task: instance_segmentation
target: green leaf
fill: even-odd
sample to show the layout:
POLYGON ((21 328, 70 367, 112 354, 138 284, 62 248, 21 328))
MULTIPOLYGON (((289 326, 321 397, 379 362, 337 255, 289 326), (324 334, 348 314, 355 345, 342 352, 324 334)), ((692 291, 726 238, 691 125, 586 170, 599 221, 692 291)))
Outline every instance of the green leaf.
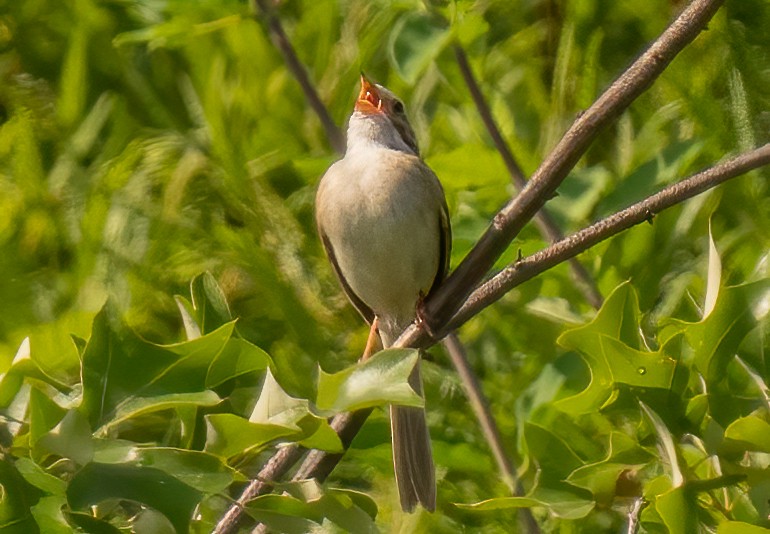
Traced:
POLYGON ((214 494, 225 490, 235 478, 235 472, 223 462, 221 458, 205 452, 163 447, 132 447, 127 450, 124 458, 114 458, 116 463, 141 467, 151 467, 162 471, 201 492, 214 494))
POLYGON ((671 534, 688 534, 698 531, 697 508, 693 494, 683 487, 676 487, 670 491, 658 496, 655 503, 655 508, 671 534))
POLYGON ((727 453, 731 453, 739 454, 747 450, 770 453, 770 424, 764 420, 752 415, 746 417, 740 418, 732 422, 727 428, 724 435, 725 441, 720 449, 727 453))
POLYGON ((0 375, 0 408, 7 408, 14 400, 26 378, 33 378, 39 380, 48 384, 60 391, 70 391, 69 386, 54 378, 44 371, 32 357, 30 346, 30 338, 26 337, 21 343, 13 360, 10 368, 4 374, 0 375))
POLYGON ((266 525, 272 530, 289 534, 302 534, 313 531, 323 520, 323 513, 315 507, 297 498, 286 495, 263 495, 248 502, 245 508, 246 512, 256 520, 266 525))
POLYGON ((640 351, 629 347, 616 339, 602 336, 599 338, 601 354, 605 361, 612 378, 613 383, 645 388, 653 388, 670 389, 676 368, 676 361, 667 355, 667 349, 655 352, 640 351))
POLYGON ((45 492, 51 495, 63 496, 67 485, 65 481, 48 473, 38 464, 31 459, 22 457, 17 459, 15 463, 15 467, 28 483, 45 492))
POLYGON ((87 510, 91 507, 112 499, 125 499, 146 505, 164 514, 179 533, 186 533, 195 507, 200 500, 202 493, 159 469, 118 464, 103 464, 91 463, 76 473, 67 489, 67 497, 70 507, 74 510, 87 510))
POLYGON ((278 485, 281 489, 290 495, 279 496, 275 495, 259 497, 247 505, 247 511, 254 518, 284 532, 306 532, 312 530, 313 524, 320 524, 325 518, 349 532, 378 532, 374 522, 377 512, 377 507, 373 500, 361 493, 347 490, 332 489, 325 491, 314 479, 278 485))
POLYGON ((557 489, 538 488, 529 495, 524 497, 504 497, 491 499, 472 504, 455 504, 461 509, 471 511, 484 512, 520 508, 544 507, 556 516, 565 519, 580 519, 586 517, 593 509, 595 505, 588 492, 572 487, 568 484, 562 484, 557 489))
POLYGON ((117 407, 121 404, 124 418, 127 406, 136 398, 136 403, 147 405, 146 398, 185 393, 201 393, 205 388, 206 375, 211 362, 224 347, 231 335, 235 324, 229 323, 214 331, 195 340, 171 345, 161 346, 144 341, 117 319, 113 306, 109 302, 94 319, 92 334, 84 353, 82 364, 83 398, 81 406, 94 426, 107 423, 116 413, 117 407))
POLYGON ((24 534, 30 532, 38 532, 37 527, 30 513, 30 507, 39 501, 40 491, 28 484, 12 463, 4 458, 0 458, 0 487, 2 491, 0 495, 0 531, 24 534))
POLYGON ((401 77, 412 85, 428 66, 438 55, 450 40, 451 33, 442 20, 427 13, 415 11, 410 11, 401 16, 396 22, 391 32, 388 45, 389 58, 392 64, 401 77))
POLYGON ((74 531, 67 521, 62 510, 66 505, 66 499, 62 491, 62 495, 50 496, 41 498, 30 510, 35 521, 41 532, 48 534, 70 534, 74 531))
POLYGON ((639 351, 644 345, 639 332, 640 314, 636 292, 627 281, 617 287, 607 299, 593 320, 585 325, 568 330, 559 337, 558 342, 564 348, 578 351, 585 360, 591 373, 591 380, 587 387, 579 393, 556 402, 558 409, 575 414, 592 412, 601 407, 610 399, 617 382, 654 387, 668 387, 675 364, 662 353, 647 353, 639 351))
POLYGON ((29 408, 29 425, 30 443, 34 446, 40 438, 51 430, 60 422, 67 412, 59 406, 37 387, 33 387, 30 391, 29 408))
POLYGON ((196 313, 195 317, 202 333, 209 333, 232 321, 232 315, 223 292, 213 275, 207 271, 197 276, 191 281, 190 288, 192 299, 192 305, 196 313))
POLYGON ((721 292, 712 312, 702 321, 689 325, 685 330, 687 342, 694 350, 696 368, 706 377, 709 382, 721 380, 725 375, 728 364, 733 360, 739 346, 748 333, 755 327, 762 313, 761 304, 770 290, 770 280, 760 280, 760 281, 743 285, 722 288, 721 292))
POLYGON ((288 427, 275 424, 263 424, 253 423, 241 417, 231 414, 210 414, 205 417, 207 428, 206 452, 227 458, 245 451, 261 447, 278 438, 290 436, 298 436, 300 427, 288 427))
POLYGON ((207 388, 213 388, 229 380, 250 372, 266 370, 272 363, 271 358, 265 351, 241 338, 231 337, 211 363, 206 376, 205 384, 207 388))
POLYGON ((300 399, 289 396, 275 379, 269 368, 266 373, 265 380, 257 402, 254 407, 249 419, 250 422, 267 425, 278 425, 299 430, 297 423, 310 413, 309 408, 309 402, 305 399, 300 399))
POLYGON ((301 439, 298 442, 301 446, 310 449, 316 449, 336 453, 340 453, 344 452, 344 447, 337 432, 331 427, 326 419, 309 416, 306 419, 300 422, 300 426, 305 430, 304 434, 309 434, 308 436, 301 439))
POLYGON ((530 455, 536 459, 541 471, 541 475, 544 479, 556 481, 563 480, 574 470, 580 467, 583 463, 566 442, 548 429, 533 423, 527 423, 525 427, 525 438, 530 455))
POLYGON ((738 521, 724 521, 717 526, 717 534, 766 534, 770 533, 770 529, 744 522, 738 521))
POLYGON ((711 221, 709 219, 709 248, 708 265, 706 294, 703 309, 703 319, 706 319, 711 314, 715 307, 717 302, 721 282, 722 268, 721 261, 713 237, 711 225, 711 221))
POLYGON ((678 488, 682 486, 684 482, 684 478, 679 463, 673 439, 667 427, 659 415, 639 400, 640 407, 652 424, 657 434, 659 442, 664 453, 664 461, 668 464, 670 471, 671 482, 674 488, 678 488))
POLYGON ((47 451, 52 454, 71 459, 80 466, 89 462, 93 457, 94 447, 91 429, 87 420, 78 410, 70 410, 58 424, 55 428, 39 439, 37 444, 39 448, 47 451))
POLYGON ((175 295, 174 298, 182 318, 184 328, 187 340, 191 340, 199 338, 202 335, 200 326, 195 318, 197 314, 191 302, 179 295, 175 295))
POLYGON ((425 401, 409 386, 408 379, 418 361, 419 351, 410 349, 388 349, 380 352, 361 364, 357 364, 337 373, 327 374, 320 370, 316 406, 319 410, 328 415, 345 411, 353 411, 368 407, 392 404, 421 407, 425 401))
POLYGON ((95 434, 103 437, 124 422, 137 416, 159 411, 186 406, 213 406, 221 402, 219 396, 211 390, 191 393, 178 393, 148 397, 132 397, 121 403, 116 407, 114 417, 98 429, 95 434))

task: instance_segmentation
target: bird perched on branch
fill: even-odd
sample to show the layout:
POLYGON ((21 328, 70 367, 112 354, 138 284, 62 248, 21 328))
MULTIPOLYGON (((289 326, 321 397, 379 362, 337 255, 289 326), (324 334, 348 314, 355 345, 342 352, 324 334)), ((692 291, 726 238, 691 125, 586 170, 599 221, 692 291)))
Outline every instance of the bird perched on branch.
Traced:
MULTIPOLYGON (((378 330, 383 347, 389 348, 419 312, 422 301, 443 279, 447 273, 451 243, 451 232, 447 207, 442 187, 434 172, 421 160, 414 133, 406 117, 403 103, 386 88, 370 82, 362 74, 360 92, 349 122, 345 157, 330 167, 321 180, 316 199, 316 217, 319 233, 330 261, 348 298, 372 327, 378 330)), ((435 471, 424 408, 390 406, 394 466, 402 509, 412 512, 418 503, 431 512, 436 509, 435 471)), ((422 396, 419 360, 408 381, 413 389, 422 396)))

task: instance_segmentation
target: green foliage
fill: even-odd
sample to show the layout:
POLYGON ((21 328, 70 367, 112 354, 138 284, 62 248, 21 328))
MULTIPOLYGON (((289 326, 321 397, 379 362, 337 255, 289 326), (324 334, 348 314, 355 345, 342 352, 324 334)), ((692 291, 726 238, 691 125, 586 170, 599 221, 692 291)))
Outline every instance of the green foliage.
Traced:
MULTIPOLYGON (((187 2, 7 0, 0 10, 0 527, 9 532, 207 532, 280 442, 337 451, 342 447, 325 416, 362 405, 376 408, 327 484, 290 483, 248 505, 247 513, 279 531, 338 530, 360 531, 511 532, 519 508, 530 508, 544 531, 585 532, 620 531, 636 498, 645 498, 638 518, 643 532, 760 532, 769 527, 770 381, 768 342, 770 211, 766 171, 757 171, 665 212, 580 256, 607 300, 597 313, 588 306, 563 265, 517 288, 460 330, 527 495, 512 498, 494 463, 451 366, 439 350, 422 364, 427 408, 439 477, 438 512, 411 516, 400 513, 390 458, 386 403, 423 404, 406 383, 416 353, 391 350, 353 367, 369 332, 342 297, 314 233, 314 184, 334 158, 324 132, 265 29, 246 3, 229 0, 187 2)), ((461 42, 504 135, 526 173, 532 173, 569 124, 675 16, 677 2, 326 2, 296 0, 280 4, 277 14, 336 123, 345 123, 361 69, 403 97, 426 160, 443 180, 454 231, 453 266, 463 257, 513 190, 467 91, 450 46, 461 42)), ((573 231, 722 158, 767 141, 769 99, 770 8, 765 0, 728 0, 706 30, 634 104, 593 144, 548 206, 565 232, 573 231)), ((546 245, 533 225, 522 232, 498 266, 546 245)))

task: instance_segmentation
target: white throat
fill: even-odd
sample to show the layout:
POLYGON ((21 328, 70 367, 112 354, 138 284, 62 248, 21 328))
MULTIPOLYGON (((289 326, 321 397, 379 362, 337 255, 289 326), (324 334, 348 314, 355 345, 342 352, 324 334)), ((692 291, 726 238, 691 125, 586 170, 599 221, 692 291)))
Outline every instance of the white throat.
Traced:
POLYGON ((374 147, 381 148, 386 148, 414 155, 414 152, 403 139, 388 117, 383 114, 367 114, 357 111, 350 117, 347 136, 347 153, 355 151, 374 147))

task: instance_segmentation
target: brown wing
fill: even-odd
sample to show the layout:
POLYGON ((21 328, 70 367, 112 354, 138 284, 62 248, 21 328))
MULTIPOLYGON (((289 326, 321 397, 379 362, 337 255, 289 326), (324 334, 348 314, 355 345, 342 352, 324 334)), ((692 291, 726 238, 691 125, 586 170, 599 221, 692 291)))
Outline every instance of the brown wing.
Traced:
POLYGON ((341 271, 335 256, 333 248, 326 234, 319 228, 319 233, 328 258, 339 281, 346 295, 352 304, 369 324, 373 322, 375 315, 373 311, 357 296, 347 282, 341 271))
POLYGON ((451 255, 452 238, 451 233, 451 226, 446 201, 444 198, 439 215, 439 255, 438 270, 428 294, 429 295, 435 291, 438 286, 442 283, 448 273, 451 255))

